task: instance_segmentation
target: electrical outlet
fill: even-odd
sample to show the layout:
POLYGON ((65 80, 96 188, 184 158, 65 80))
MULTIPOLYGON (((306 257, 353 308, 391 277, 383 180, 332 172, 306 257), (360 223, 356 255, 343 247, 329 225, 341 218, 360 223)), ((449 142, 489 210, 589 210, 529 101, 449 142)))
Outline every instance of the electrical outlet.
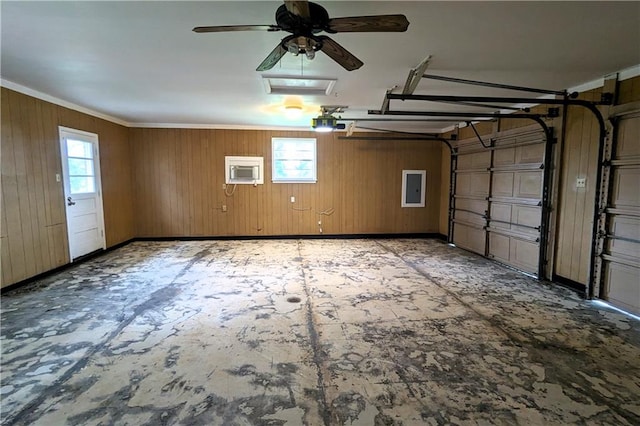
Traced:
POLYGON ((224 182, 222 185, 222 189, 225 190, 226 189, 226 185, 224 182))
POLYGON ((577 178, 576 183, 576 188, 585 188, 586 186, 586 178, 577 178))
POLYGON ((290 202, 293 203, 295 203, 295 196, 291 196, 290 198, 290 202))
POLYGON ((221 210, 222 208, 222 212, 227 212, 227 205, 222 205, 221 210))

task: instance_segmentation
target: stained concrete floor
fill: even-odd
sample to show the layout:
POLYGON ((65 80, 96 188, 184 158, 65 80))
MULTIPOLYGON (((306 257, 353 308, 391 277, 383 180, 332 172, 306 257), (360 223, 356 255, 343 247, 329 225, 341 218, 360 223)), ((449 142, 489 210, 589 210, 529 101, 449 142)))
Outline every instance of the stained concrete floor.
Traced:
POLYGON ((169 242, 136 242, 2 296, 1 313, 2 425, 423 425, 456 424, 465 425, 640 424, 640 322, 596 306, 567 290, 534 280, 436 240, 396 239, 392 240, 280 240, 169 242))

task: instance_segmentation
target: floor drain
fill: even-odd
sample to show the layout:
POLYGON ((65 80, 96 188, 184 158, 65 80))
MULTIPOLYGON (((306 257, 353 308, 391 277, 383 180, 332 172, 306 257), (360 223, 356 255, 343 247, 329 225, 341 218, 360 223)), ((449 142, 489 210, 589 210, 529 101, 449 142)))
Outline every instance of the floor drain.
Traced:
POLYGON ((292 303, 298 303, 302 300, 298 297, 294 297, 296 296, 287 298, 287 302, 292 303))

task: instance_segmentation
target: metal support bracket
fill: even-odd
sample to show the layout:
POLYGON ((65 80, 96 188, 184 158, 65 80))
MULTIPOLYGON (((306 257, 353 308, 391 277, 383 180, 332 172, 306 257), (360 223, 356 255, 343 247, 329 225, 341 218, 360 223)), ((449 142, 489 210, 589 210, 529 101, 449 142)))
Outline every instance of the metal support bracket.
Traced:
POLYGON ((423 74, 428 66, 430 61, 431 55, 429 55, 416 67, 410 70, 402 92, 404 94, 413 94, 417 86, 421 79, 423 74))
MULTIPOLYGON (((566 91, 561 91, 542 89, 519 86, 509 85, 473 80, 434 75, 428 74, 424 74, 422 77, 424 78, 449 82, 465 84, 488 87, 503 89, 522 91, 534 93, 549 94, 563 96, 567 95, 566 91)), ((577 94, 570 95, 574 98, 577 94)))
POLYGON ((486 146, 481 136, 477 130, 475 126, 472 121, 466 121, 467 125, 471 127, 473 130, 477 138, 480 142, 483 147, 485 148, 489 148, 493 145, 493 141, 490 141, 490 144, 486 146))

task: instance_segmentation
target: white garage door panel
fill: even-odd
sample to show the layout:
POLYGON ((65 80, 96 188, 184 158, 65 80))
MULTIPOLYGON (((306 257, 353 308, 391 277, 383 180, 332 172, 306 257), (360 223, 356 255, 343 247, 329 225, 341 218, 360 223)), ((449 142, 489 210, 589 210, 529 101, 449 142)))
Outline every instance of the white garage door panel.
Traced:
POLYGON ((601 164, 603 176, 610 176, 610 185, 604 185, 603 191, 606 202, 604 209, 605 214, 598 219, 598 246, 602 247, 602 253, 595 258, 594 286, 599 287, 599 293, 594 294, 626 310, 640 315, 640 111, 618 117, 615 137, 606 139, 607 147, 605 151, 605 161, 601 164))
POLYGON ((539 244, 533 242, 512 238, 511 237, 510 252, 510 263, 525 271, 536 274, 538 269, 539 244))
POLYGON ((492 232, 489 235, 489 252, 492 254, 489 256, 495 259, 504 263, 510 263, 509 259, 510 257, 510 237, 492 232))
POLYGON ((523 271, 536 274, 538 269, 538 262, 539 244, 531 240, 524 239, 505 233, 498 229, 491 229, 489 233, 489 257, 501 262, 515 267, 523 271))
POLYGON ((612 215, 610 226, 610 234, 615 237, 608 240, 608 250, 611 255, 617 255, 625 257, 633 258, 640 263, 640 244, 633 241, 640 241, 640 218, 636 217, 629 217, 612 215), (623 237, 620 240, 614 236, 623 237))
POLYGON ((509 148, 505 149, 497 150, 494 153, 494 163, 493 161, 494 166, 507 166, 512 165, 516 163, 516 148, 509 148))
POLYGON ((480 215, 486 215, 487 201, 483 199, 465 199, 463 198, 456 200, 456 209, 471 211, 476 213, 480 215))
POLYGON ((624 119, 619 123, 616 151, 616 158, 623 158, 636 157, 640 156, 640 136, 640 119, 637 117, 629 119, 624 119))
POLYGON ((605 285, 608 290, 608 294, 605 294, 605 298, 617 305, 629 311, 640 315, 640 281, 640 269, 638 268, 613 262, 607 262, 605 269, 605 285))
POLYGON ((457 165, 458 170, 481 169, 485 169, 489 167, 490 163, 490 152, 486 151, 487 152, 483 152, 468 154, 462 154, 458 156, 457 165))
POLYGON ((469 212, 466 211, 456 210, 454 214, 455 221, 465 222, 470 224, 474 224, 478 226, 484 226, 486 221, 484 216, 469 212))
POLYGON ((461 223, 455 223, 454 242, 455 245, 469 250, 484 255, 485 251, 486 232, 481 228, 472 227, 461 223))
MULTIPOLYGON (((455 197, 453 232, 453 242, 459 246, 528 272, 538 274, 540 248, 539 243, 542 218, 541 200, 544 174, 545 136, 538 126, 494 134, 494 147, 483 152, 469 153, 461 152, 457 157, 454 193, 455 197)), ((479 149, 477 138, 459 142, 461 150, 479 149)))
POLYGON ((540 171, 533 171, 529 172, 520 172, 515 174, 514 179, 514 186, 515 190, 513 196, 517 198, 532 198, 539 199, 542 195, 542 185, 543 173, 540 171))
POLYGON ((619 167, 614 174, 613 187, 613 200, 612 205, 617 208, 624 208, 631 207, 638 208, 640 205, 640 166, 638 167, 619 167))
POLYGON ((513 206, 512 222, 521 225, 532 228, 537 230, 540 225, 541 221, 541 207, 534 206, 514 205, 513 206))
POLYGON ((456 177, 456 195, 469 196, 487 196, 489 189, 489 173, 459 173, 456 177))
POLYGON ((514 172, 497 172, 493 174, 492 189, 492 197, 513 197, 514 172))
POLYGON ((537 163, 542 163, 544 160, 545 147, 544 144, 535 144, 521 147, 517 149, 516 156, 516 161, 518 164, 537 163))
POLYGON ((508 204, 493 202, 491 205, 491 221, 490 225, 496 228, 511 229, 512 205, 508 204))

